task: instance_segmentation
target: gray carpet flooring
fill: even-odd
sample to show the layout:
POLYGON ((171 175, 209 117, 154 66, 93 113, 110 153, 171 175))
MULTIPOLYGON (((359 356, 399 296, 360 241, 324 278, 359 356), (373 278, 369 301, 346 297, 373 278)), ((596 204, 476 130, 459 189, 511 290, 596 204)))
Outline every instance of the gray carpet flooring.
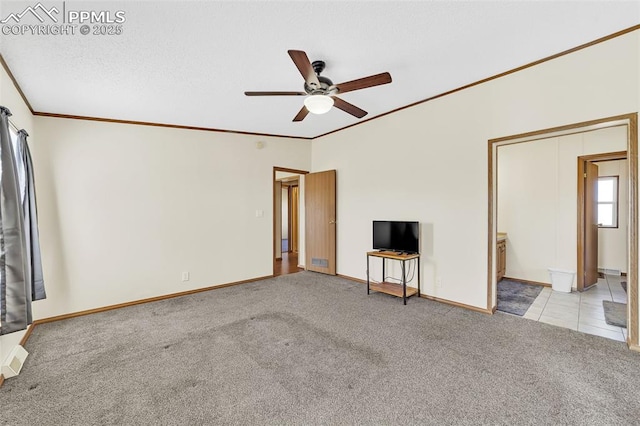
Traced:
POLYGON ((359 424, 516 425, 541 424, 638 424, 640 409, 640 353, 631 352, 622 343, 500 313, 492 316, 412 297, 404 307, 398 298, 378 293, 367 296, 364 285, 307 271, 277 278, 37 326, 25 347, 31 353, 20 376, 7 380, 0 390, 0 425, 94 425, 359 424))
POLYGON ((520 282, 503 279, 497 284, 497 310, 508 313, 514 314, 520 316, 524 315, 540 293, 543 288, 542 286, 526 284, 520 282))

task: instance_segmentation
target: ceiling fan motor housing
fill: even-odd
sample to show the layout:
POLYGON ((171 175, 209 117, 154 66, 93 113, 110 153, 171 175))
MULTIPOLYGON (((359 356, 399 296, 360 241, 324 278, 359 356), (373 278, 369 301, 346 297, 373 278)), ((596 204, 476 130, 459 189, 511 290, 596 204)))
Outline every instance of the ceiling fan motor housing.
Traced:
POLYGON ((326 64, 325 62, 320 60, 315 60, 317 61, 313 61, 312 64, 311 64, 314 71, 317 75, 320 75, 321 73, 325 68, 326 64))
POLYGON ((326 65, 324 61, 318 61, 312 61, 312 67, 317 76, 320 83, 320 87, 311 86, 305 82, 304 87, 306 93, 310 95, 333 95, 337 93, 337 89, 333 87, 333 82, 329 78, 319 75, 324 70, 326 65))

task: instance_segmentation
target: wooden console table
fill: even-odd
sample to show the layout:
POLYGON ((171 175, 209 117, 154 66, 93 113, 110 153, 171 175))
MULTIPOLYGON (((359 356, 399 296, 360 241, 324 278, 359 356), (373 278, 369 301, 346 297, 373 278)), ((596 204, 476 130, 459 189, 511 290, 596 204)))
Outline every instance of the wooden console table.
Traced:
POLYGON ((378 251, 367 252, 367 295, 371 290, 403 298, 403 302, 406 306, 406 299, 416 294, 420 295, 420 254, 400 254, 396 252, 378 251), (384 281, 385 273, 385 263, 387 259, 396 260, 401 262, 402 274, 401 284, 393 283, 384 281), (382 258, 382 278, 383 282, 379 283, 370 283, 369 260, 370 257, 382 258), (412 260, 417 259, 417 288, 409 287, 406 286, 406 269, 405 265, 406 261, 412 260))

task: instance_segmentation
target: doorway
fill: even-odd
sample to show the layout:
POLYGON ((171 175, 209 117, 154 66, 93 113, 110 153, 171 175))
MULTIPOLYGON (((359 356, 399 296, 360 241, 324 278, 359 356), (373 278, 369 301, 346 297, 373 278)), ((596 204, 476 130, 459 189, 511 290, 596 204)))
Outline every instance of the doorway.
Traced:
MULTIPOLYGON (((507 263, 506 276, 514 273, 514 267, 509 268, 510 262, 518 262, 526 247, 509 244, 512 237, 517 235, 509 235, 509 230, 499 228, 504 225, 499 222, 498 203, 503 196, 498 192, 498 186, 504 177, 498 174, 499 147, 534 142, 534 146, 550 139, 572 135, 582 135, 599 130, 617 127, 623 130, 624 148, 628 153, 627 178, 629 198, 627 211, 619 213, 629 218, 625 241, 628 253, 626 288, 628 331, 625 339, 630 346, 638 347, 638 238, 637 234, 638 224, 637 202, 638 188, 637 113, 626 115, 597 120, 496 139, 489 140, 488 173, 489 187, 488 208, 489 212, 487 302, 488 309, 495 310, 497 305, 497 278, 496 270, 499 244, 498 239, 498 231, 506 231, 507 263)), ((577 272, 577 261, 585 262, 581 255, 576 256, 576 247, 575 236, 578 232, 574 212, 573 226, 560 226, 553 220, 556 213, 539 207, 535 212, 537 216, 528 223, 534 224, 540 220, 547 220, 548 228, 556 227, 554 236, 556 243, 546 252, 561 252, 567 256, 563 262, 574 266, 570 268, 577 272), (560 245, 569 240, 569 249, 559 250, 560 245), (564 238, 572 234, 573 238, 564 238)), ((560 265, 547 264, 534 271, 538 278, 531 279, 534 283, 549 282, 547 268, 560 265)), ((582 154, 580 150, 573 150, 569 145, 558 145, 556 153, 576 153, 572 167, 575 169, 575 159, 582 154)), ((575 211, 577 195, 562 199, 567 205, 564 211, 575 211)), ((574 298, 580 298, 591 291, 584 293, 574 293, 567 296, 574 298)), ((543 171, 538 174, 538 179, 544 179, 548 175, 543 171)), ((542 290, 548 296, 553 293, 549 287, 542 290)), ((538 254, 544 254, 544 250, 537 246, 538 254)), ((562 193, 556 189, 552 197, 562 193)), ((522 191, 528 198, 532 193, 522 191)), ((570 170, 573 180, 576 172, 570 170)), ((540 238, 539 234, 531 238, 540 238)), ((582 148, 589 145, 585 143, 582 148)))
POLYGON ((274 209, 273 220, 273 275, 278 276, 302 271, 304 258, 303 245, 304 235, 302 231, 304 224, 304 208, 301 202, 303 200, 304 176, 309 172, 305 171, 285 168, 274 167, 273 176, 273 205, 274 209))
POLYGON ((627 223, 628 219, 624 213, 628 210, 628 164, 626 151, 578 156, 577 173, 578 191, 577 263, 576 286, 578 291, 583 291, 598 283, 599 276, 604 274, 620 276, 627 273, 628 255, 626 251, 627 223))

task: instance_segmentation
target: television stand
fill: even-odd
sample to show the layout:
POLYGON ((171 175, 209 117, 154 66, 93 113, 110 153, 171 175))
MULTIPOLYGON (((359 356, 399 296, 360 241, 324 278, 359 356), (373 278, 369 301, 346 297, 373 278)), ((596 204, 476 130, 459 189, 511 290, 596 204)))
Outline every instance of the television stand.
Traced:
POLYGON ((373 251, 367 253, 367 295, 371 290, 404 298, 402 299, 405 306, 407 298, 416 294, 420 295, 420 256, 418 253, 408 254, 401 254, 396 252, 386 251, 373 251), (387 259, 396 260, 401 262, 402 274, 401 284, 388 282, 374 283, 370 283, 369 260, 370 257, 382 258, 382 278, 384 281, 385 273, 385 263, 387 259), (409 287, 406 286, 406 261, 413 260, 414 258, 417 262, 417 288, 409 287))

